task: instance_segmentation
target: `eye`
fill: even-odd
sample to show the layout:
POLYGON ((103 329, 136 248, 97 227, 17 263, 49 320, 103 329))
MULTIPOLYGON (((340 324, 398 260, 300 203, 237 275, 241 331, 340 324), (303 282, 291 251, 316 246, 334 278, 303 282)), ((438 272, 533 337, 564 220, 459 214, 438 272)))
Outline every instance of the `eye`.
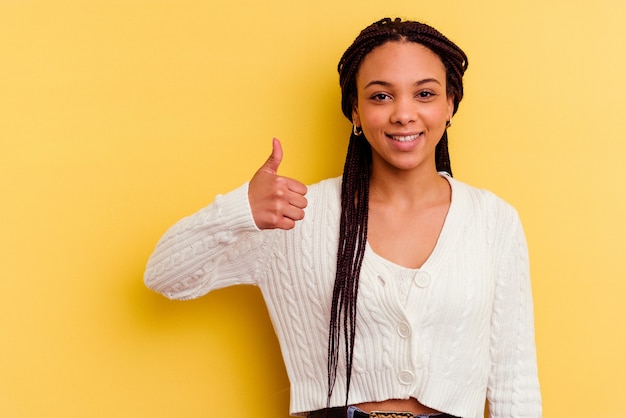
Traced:
POLYGON ((435 93, 431 91, 426 90, 418 92, 417 96, 418 98, 423 100, 425 99, 429 99, 435 96, 435 93))
POLYGON ((372 94, 371 99, 374 101, 382 102, 385 101, 392 99, 390 98, 392 97, 387 94, 383 93, 377 93, 373 95, 372 94))

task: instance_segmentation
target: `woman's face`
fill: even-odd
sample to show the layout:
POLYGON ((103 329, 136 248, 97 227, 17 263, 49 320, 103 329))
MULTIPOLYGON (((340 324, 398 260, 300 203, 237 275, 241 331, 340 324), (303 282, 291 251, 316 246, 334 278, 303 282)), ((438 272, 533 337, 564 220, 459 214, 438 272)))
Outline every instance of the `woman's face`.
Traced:
POLYGON ((450 120, 453 110, 453 98, 446 95, 446 74, 444 66, 439 57, 429 49, 420 44, 412 42, 388 42, 370 52, 363 60, 356 77, 357 93, 357 104, 353 111, 353 123, 362 128, 365 136, 372 147, 374 171, 382 169, 396 171, 402 171, 419 169, 435 170, 435 147, 445 131, 446 121, 450 120))

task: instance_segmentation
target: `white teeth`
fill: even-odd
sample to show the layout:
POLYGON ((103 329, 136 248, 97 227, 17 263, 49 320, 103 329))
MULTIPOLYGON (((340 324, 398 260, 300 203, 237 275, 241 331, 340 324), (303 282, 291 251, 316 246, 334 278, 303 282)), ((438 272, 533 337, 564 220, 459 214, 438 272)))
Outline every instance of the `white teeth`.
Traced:
POLYGON ((392 139, 396 141, 403 142, 407 142, 412 141, 418 138, 419 136, 419 134, 415 134, 417 135, 403 136, 392 136, 392 139))

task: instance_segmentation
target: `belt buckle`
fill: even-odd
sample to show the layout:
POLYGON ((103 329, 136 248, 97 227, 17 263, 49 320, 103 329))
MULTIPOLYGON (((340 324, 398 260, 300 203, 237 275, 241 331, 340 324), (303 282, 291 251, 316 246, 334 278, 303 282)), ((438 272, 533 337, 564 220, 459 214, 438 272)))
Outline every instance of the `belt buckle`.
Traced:
POLYGON ((414 415, 410 412, 389 412, 377 411, 373 411, 369 413, 369 417, 372 418, 414 418, 414 415))

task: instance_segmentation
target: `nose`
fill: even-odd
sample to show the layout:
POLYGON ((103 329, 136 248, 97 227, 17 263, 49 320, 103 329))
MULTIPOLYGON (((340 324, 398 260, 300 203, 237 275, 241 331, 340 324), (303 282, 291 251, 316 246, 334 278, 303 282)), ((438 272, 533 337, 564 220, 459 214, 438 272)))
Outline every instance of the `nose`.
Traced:
POLYGON ((413 99, 407 98, 399 98, 395 101, 393 110, 390 116, 390 122, 402 125, 406 125, 413 122, 417 119, 417 106, 413 99))

